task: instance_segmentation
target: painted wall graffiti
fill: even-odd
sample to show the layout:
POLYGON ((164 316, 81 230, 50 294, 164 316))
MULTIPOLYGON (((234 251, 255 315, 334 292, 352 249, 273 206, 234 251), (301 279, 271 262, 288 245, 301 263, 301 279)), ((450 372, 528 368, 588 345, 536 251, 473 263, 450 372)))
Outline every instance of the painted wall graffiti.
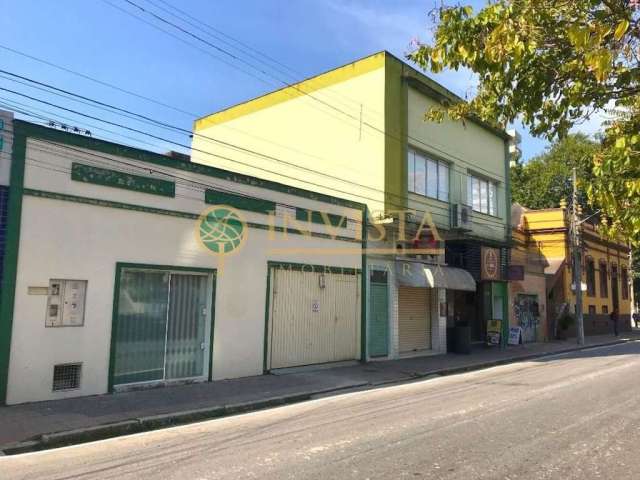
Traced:
POLYGON ((531 295, 517 294, 514 306, 515 317, 519 325, 522 329, 523 342, 531 342, 536 341, 537 332, 537 328, 540 322, 540 315, 538 299, 537 295, 531 295))

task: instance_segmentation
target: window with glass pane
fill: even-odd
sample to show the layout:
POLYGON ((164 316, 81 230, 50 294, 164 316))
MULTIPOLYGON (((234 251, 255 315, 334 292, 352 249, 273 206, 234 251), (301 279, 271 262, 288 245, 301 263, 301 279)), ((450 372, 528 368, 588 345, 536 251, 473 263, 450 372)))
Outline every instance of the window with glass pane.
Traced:
POLYGON ((428 197, 437 198, 438 196, 438 162, 428 159, 427 162, 427 189, 426 193, 428 197))
POLYGON ((600 296, 604 298, 608 298, 608 277, 607 266, 606 262, 600 262, 599 266, 600 288, 600 296))
POLYGON ((488 189, 489 195, 488 203, 489 209, 489 215, 497 215, 497 188, 496 183, 490 182, 488 183, 489 191, 488 189))
POLYGON ((471 175, 467 176, 467 204, 471 206, 476 211, 487 214, 496 216, 498 215, 497 202, 497 183, 477 178, 471 175))
POLYGON ((408 154, 407 164, 408 178, 408 191, 415 192, 415 155, 413 151, 409 149, 408 154))
POLYGON ((415 187, 414 192, 421 195, 425 195, 426 191, 426 159, 422 156, 416 153, 415 156, 415 187))
POLYGON ((479 181, 480 185, 480 211, 484 213, 488 213, 488 206, 487 202, 488 198, 488 183, 485 181, 479 181))
POLYGON ((428 158, 424 155, 412 149, 408 149, 408 191, 429 197, 446 201, 449 201, 449 168, 446 163, 436 160, 428 158))
POLYGON ((621 272, 622 278, 621 277, 622 289, 622 298, 626 300, 627 299, 629 298, 629 278, 628 271, 627 269, 623 267, 621 272))
POLYGON ((481 210, 480 186, 480 182, 478 178, 473 178, 472 181, 472 208, 477 211, 481 210))
POLYGON ((445 201, 449 201, 449 170, 448 165, 442 162, 439 162, 438 167, 438 199, 445 201))

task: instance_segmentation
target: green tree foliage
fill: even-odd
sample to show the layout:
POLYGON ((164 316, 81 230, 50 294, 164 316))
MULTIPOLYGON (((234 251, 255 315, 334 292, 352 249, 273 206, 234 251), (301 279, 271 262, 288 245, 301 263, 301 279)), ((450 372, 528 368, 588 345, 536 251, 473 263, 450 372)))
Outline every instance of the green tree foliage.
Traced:
POLYGON ((433 43, 420 45, 409 57, 421 67, 436 72, 449 68, 467 68, 479 75, 478 93, 471 101, 445 105, 425 113, 429 120, 441 121, 446 114, 453 119, 474 116, 503 125, 519 120, 534 134, 553 140, 565 137, 573 126, 582 122, 601 109, 617 109, 617 115, 604 131, 602 146, 592 157, 593 179, 587 189, 591 200, 599 205, 611 221, 606 227, 624 234, 635 243, 640 244, 640 19, 638 0, 495 0, 476 13, 470 6, 444 7, 440 9, 433 43))
POLYGON ((511 168, 512 195, 515 201, 526 207, 536 209, 558 207, 562 199, 570 200, 572 192, 572 186, 571 179, 573 166, 577 169, 580 191, 582 199, 586 198, 586 186, 590 185, 593 180, 592 165, 592 159, 598 148, 598 144, 583 134, 572 134, 552 144, 545 153, 533 158, 525 164, 520 164, 511 168))

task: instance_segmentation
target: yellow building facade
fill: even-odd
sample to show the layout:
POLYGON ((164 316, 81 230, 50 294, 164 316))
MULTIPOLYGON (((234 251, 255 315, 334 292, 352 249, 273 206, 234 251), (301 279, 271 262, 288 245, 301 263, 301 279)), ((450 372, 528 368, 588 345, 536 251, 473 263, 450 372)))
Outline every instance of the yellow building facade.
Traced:
MULTIPOLYGON (((619 314, 619 324, 622 331, 630 329, 630 319, 632 292, 629 258, 629 248, 622 239, 610 239, 603 236, 595 225, 584 221, 581 225, 582 259, 582 279, 584 323, 586 334, 600 334, 612 331, 609 315, 615 307, 619 314)), ((573 280, 569 215, 568 211, 564 206, 560 208, 537 210, 523 210, 520 222, 520 228, 529 238, 529 251, 539 251, 543 259, 546 279, 548 335, 554 337, 557 318, 565 307, 574 313, 576 300, 573 280)))
POLYGON ((538 243, 532 237, 531 232, 524 229, 520 221, 523 208, 518 205, 513 205, 513 218, 512 245, 510 262, 509 291, 509 321, 510 327, 515 327, 520 329, 522 343, 548 341, 550 337, 547 315, 547 300, 546 285, 547 281, 545 270, 547 263, 538 243))
MULTIPOLYGON (((463 100, 385 50, 196 120, 191 144, 193 161, 368 205, 365 263, 369 274, 363 288, 367 299, 366 358, 385 358, 442 353, 447 350, 447 331, 456 324, 469 324, 473 341, 485 342, 488 322, 496 319, 505 340, 507 307, 506 260, 510 237, 509 136, 503 131, 472 118, 460 123, 446 119, 441 123, 425 121, 425 113, 433 107, 463 100), (438 253, 415 253, 426 245, 438 247, 438 253), (428 231, 421 238, 425 213, 431 216, 428 231)), ((309 261, 316 264, 322 260, 310 256, 309 261)))

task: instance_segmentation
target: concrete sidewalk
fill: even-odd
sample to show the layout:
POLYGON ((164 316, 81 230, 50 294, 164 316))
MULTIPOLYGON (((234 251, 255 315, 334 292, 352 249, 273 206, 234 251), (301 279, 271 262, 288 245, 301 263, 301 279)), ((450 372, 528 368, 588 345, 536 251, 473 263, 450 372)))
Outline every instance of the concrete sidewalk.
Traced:
MULTIPOLYGON (((574 339, 562 342, 540 343, 515 346, 501 350, 497 348, 481 348, 468 355, 448 354, 345 366, 338 366, 299 370, 283 375, 269 375, 207 383, 184 385, 121 393, 0 407, 0 451, 10 454, 77 443, 228 415, 307 400, 315 396, 354 389, 363 389, 435 375, 444 375, 479 369, 578 349, 574 339)), ((635 332, 618 338, 611 336, 588 337, 586 348, 640 339, 640 335, 635 332)))

